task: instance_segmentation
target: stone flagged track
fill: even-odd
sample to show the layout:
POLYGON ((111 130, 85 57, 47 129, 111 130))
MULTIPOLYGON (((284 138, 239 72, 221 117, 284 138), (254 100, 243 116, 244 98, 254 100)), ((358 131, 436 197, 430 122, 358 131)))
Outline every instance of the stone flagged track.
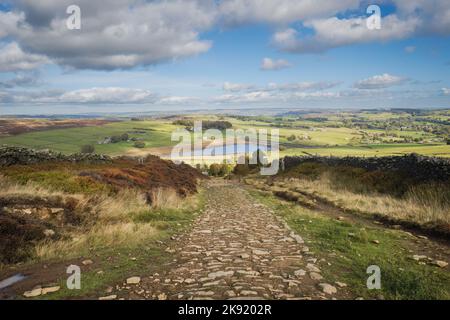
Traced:
MULTIPOLYGON (((196 220, 190 230, 171 243, 167 251, 173 253, 174 257, 173 261, 167 265, 164 272, 142 278, 139 284, 126 287, 128 298, 135 299, 185 300, 196 299, 248 299, 252 300, 265 299, 328 299, 333 297, 335 290, 330 290, 329 285, 325 286, 330 293, 325 293, 321 272, 317 264, 317 260, 305 244, 301 236, 295 233, 267 207, 258 203, 238 184, 222 180, 213 180, 208 182, 205 196, 207 201, 203 212, 196 220)), ((120 292, 126 288, 119 288, 120 292)))

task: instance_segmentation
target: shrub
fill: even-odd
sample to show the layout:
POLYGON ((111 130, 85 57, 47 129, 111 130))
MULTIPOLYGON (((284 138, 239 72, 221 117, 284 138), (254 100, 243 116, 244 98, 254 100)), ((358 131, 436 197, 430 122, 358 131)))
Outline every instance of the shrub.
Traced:
POLYGON ((288 142, 289 141, 291 141, 291 142, 296 140, 297 139, 295 135, 293 134, 287 137, 288 142))
POLYGON ((208 174, 211 176, 215 176, 222 177, 227 175, 231 172, 231 168, 229 165, 225 164, 211 164, 208 170, 208 174))
POLYGON ((117 135, 112 136, 110 137, 111 141, 111 143, 117 143, 121 141, 122 141, 121 136, 117 135))
POLYGON ((92 145, 83 145, 80 150, 81 153, 86 154, 91 154, 95 152, 95 147, 92 145))
POLYGON ((137 148, 145 148, 146 144, 145 146, 145 142, 141 141, 137 141, 134 143, 134 147, 137 148))

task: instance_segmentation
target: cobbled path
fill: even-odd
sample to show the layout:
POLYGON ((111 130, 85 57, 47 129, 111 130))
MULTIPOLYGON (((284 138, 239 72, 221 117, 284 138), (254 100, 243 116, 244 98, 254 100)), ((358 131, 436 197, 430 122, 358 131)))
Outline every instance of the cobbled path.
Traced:
POLYGON ((327 299, 332 297, 323 292, 319 285, 322 277, 313 254, 304 243, 302 238, 290 230, 282 220, 277 218, 269 208, 256 202, 240 185, 229 182, 216 180, 209 182, 206 195, 207 201, 203 214, 197 218, 189 232, 172 243, 168 251, 174 252, 175 259, 164 273, 157 273, 142 280, 132 298, 161 299, 285 299, 327 299))

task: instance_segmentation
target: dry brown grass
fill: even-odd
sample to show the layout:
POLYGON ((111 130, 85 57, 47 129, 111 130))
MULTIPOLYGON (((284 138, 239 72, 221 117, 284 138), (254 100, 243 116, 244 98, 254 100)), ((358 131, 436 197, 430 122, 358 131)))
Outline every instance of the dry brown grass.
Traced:
POLYGON ((181 207, 183 199, 178 195, 174 189, 162 188, 158 188, 152 191, 152 207, 158 209, 178 209, 181 207))
POLYGON ((0 175, 0 197, 19 196, 25 198, 31 195, 44 197, 55 196, 76 198, 78 202, 76 210, 85 212, 88 220, 76 228, 71 228, 59 230, 64 236, 61 240, 48 240, 38 243, 35 247, 35 257, 40 260, 79 256, 86 254, 90 250, 94 248, 114 247, 123 245, 134 246, 156 237, 162 232, 151 223, 144 223, 134 219, 143 213, 164 209, 176 209, 195 206, 194 197, 180 198, 174 189, 160 188, 153 191, 152 198, 152 205, 147 204, 146 197, 141 191, 134 189, 125 189, 113 196, 103 194, 94 196, 66 194, 61 192, 50 191, 32 183, 24 185, 17 184, 0 175))
POLYGON ((421 224, 433 223, 446 224, 450 224, 450 208, 444 203, 437 200, 441 198, 437 189, 419 190, 409 192, 406 197, 401 199, 392 197, 387 195, 367 194, 363 194, 355 193, 345 189, 334 189, 328 176, 324 174, 318 180, 298 179, 292 180, 284 184, 293 189, 297 188, 302 191, 317 195, 330 201, 342 208, 380 215, 396 219, 410 221, 421 224), (437 199, 434 202, 433 198, 437 199))
POLYGON ((36 246, 36 255, 38 259, 46 260, 61 257, 65 258, 84 255, 88 254, 90 249, 98 249, 110 247, 110 248, 122 245, 135 246, 157 236, 159 232, 156 228, 149 224, 142 224, 131 222, 123 222, 114 224, 98 224, 85 233, 79 233, 73 234, 69 240, 64 240, 53 242, 47 242, 41 243, 36 246))

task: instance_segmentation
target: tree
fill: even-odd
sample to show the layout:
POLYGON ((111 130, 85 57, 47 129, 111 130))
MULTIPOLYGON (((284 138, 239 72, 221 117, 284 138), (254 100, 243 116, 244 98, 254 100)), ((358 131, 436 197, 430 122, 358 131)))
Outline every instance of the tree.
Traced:
POLYGON ((134 143, 134 147, 137 148, 145 148, 146 144, 145 146, 145 142, 141 141, 137 141, 134 143))
POLYGON ((290 141, 295 141, 296 139, 296 137, 293 133, 291 136, 287 137, 287 140, 290 141))
POLYGON ((80 152, 83 154, 91 154, 95 152, 95 147, 93 145, 87 144, 89 145, 83 145, 81 148, 80 152))

